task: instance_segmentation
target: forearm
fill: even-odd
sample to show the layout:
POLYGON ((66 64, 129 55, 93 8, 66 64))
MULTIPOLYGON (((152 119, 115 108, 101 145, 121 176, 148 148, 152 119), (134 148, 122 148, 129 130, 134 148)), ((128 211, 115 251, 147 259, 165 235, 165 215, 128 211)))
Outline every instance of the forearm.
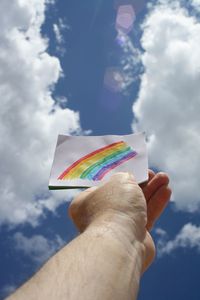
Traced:
POLYGON ((11 300, 23 300, 28 299, 41 300, 79 300, 109 300, 113 299, 118 300, 131 300, 136 299, 143 261, 143 245, 132 236, 130 240, 129 230, 127 227, 127 236, 124 232, 125 228, 122 229, 115 224, 111 224, 106 222, 99 226, 90 226, 87 230, 66 246, 47 262, 37 274, 8 299, 11 300))
POLYGON ((81 261, 76 265, 80 266, 78 278, 76 275, 76 270, 73 274, 70 286, 72 287, 71 291, 73 296, 70 300, 80 299, 87 300, 103 300, 101 299, 109 300, 113 299, 118 300, 132 300, 136 299, 141 273, 143 261, 143 245, 139 242, 135 240, 128 241, 122 234, 113 232, 112 227, 109 223, 108 226, 101 226, 94 228, 90 228, 84 233, 88 237, 81 236, 89 241, 86 245, 84 240, 81 244, 81 248, 83 251, 81 258, 79 255, 79 248, 80 244, 77 245, 77 250, 76 257, 81 261), (73 281, 84 283, 82 286, 77 285, 77 289, 74 289, 73 281), (80 290, 82 291, 80 298, 80 290))

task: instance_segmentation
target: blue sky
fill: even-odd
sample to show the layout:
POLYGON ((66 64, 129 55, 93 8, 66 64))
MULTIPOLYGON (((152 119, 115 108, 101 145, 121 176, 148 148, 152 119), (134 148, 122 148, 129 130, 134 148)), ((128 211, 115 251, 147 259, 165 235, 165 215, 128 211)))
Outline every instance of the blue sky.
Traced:
POLYGON ((76 191, 48 191, 48 179, 58 133, 99 135, 110 134, 128 134, 134 131, 143 130, 147 131, 150 166, 154 169, 169 172, 173 191, 172 201, 155 227, 152 234, 157 245, 157 257, 153 265, 142 278, 139 299, 157 300, 182 299, 199 300, 199 282, 200 272, 198 266, 200 247, 200 230, 199 213, 200 201, 198 187, 200 178, 198 169, 200 140, 199 136, 200 78, 200 0, 154 1, 122 0, 116 1, 68 0, 46 1, 42 0, 20 1, 12 1, 2 0, 0 4, 0 23, 1 27, 0 40, 0 92, 1 100, 0 125, 1 141, 0 152, 2 161, 0 178, 1 184, 0 237, 1 254, 0 261, 0 299, 2 299, 33 274, 46 259, 76 235, 76 229, 67 215, 67 208, 76 191))

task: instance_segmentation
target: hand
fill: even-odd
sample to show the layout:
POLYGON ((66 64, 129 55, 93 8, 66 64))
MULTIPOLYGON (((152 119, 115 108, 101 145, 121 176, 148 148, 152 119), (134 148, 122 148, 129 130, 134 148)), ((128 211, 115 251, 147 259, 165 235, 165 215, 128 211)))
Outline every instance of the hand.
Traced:
POLYGON ((164 208, 170 196, 171 192, 168 186, 169 179, 166 174, 160 173, 156 175, 151 171, 149 171, 149 179, 147 183, 141 185, 143 194, 131 175, 127 173, 119 173, 114 175, 107 183, 100 187, 96 187, 88 189, 81 193, 70 205, 69 212, 74 222, 80 231, 83 232, 90 225, 95 223, 101 225, 104 220, 110 221, 114 219, 116 220, 118 225, 122 220, 122 214, 123 216, 123 223, 125 220, 127 233, 127 225, 131 219, 133 223, 132 229, 134 229, 133 235, 137 239, 141 239, 144 246, 144 252, 143 271, 145 271, 151 263, 155 255, 155 247, 152 238, 147 230, 150 230, 156 220, 160 215, 164 208))
POLYGON ((101 223, 101 221, 106 219, 110 221, 117 215, 120 216, 124 216, 128 218, 132 218, 136 222, 137 220, 137 227, 145 228, 147 221, 146 206, 146 202, 143 194, 141 189, 136 182, 132 174, 126 173, 117 173, 112 176, 109 181, 102 185, 98 187, 93 187, 86 190, 79 194, 72 202, 69 208, 69 213, 80 232, 84 232, 87 227, 95 222, 96 225, 98 219, 101 223))

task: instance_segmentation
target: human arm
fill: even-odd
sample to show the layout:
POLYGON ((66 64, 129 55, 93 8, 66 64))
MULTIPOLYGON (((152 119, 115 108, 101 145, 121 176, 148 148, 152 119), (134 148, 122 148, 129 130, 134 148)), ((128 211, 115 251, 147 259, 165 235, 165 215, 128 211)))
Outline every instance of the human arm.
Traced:
POLYGON ((146 230, 146 204, 141 191, 130 175, 126 174, 117 174, 105 185, 97 189, 90 189, 80 194, 78 198, 73 201, 70 210, 72 216, 81 233, 78 237, 62 249, 43 266, 40 271, 12 295, 7 299, 12 300, 36 299, 49 300, 53 299, 62 300, 67 299, 72 300, 109 299, 136 299, 141 273, 146 269, 153 259, 154 253, 154 246, 150 236, 146 230))

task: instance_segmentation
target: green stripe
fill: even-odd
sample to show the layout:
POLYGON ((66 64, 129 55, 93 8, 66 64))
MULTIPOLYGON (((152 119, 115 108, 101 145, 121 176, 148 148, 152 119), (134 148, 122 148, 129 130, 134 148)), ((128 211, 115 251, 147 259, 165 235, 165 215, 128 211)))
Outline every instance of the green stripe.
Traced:
POLYGON ((121 150, 116 151, 113 153, 99 160, 95 163, 89 167, 81 174, 80 178, 83 179, 87 177, 90 172, 92 172, 93 169, 102 164, 109 162, 109 160, 110 160, 116 156, 123 153, 131 150, 131 146, 130 148, 129 146, 121 150))

